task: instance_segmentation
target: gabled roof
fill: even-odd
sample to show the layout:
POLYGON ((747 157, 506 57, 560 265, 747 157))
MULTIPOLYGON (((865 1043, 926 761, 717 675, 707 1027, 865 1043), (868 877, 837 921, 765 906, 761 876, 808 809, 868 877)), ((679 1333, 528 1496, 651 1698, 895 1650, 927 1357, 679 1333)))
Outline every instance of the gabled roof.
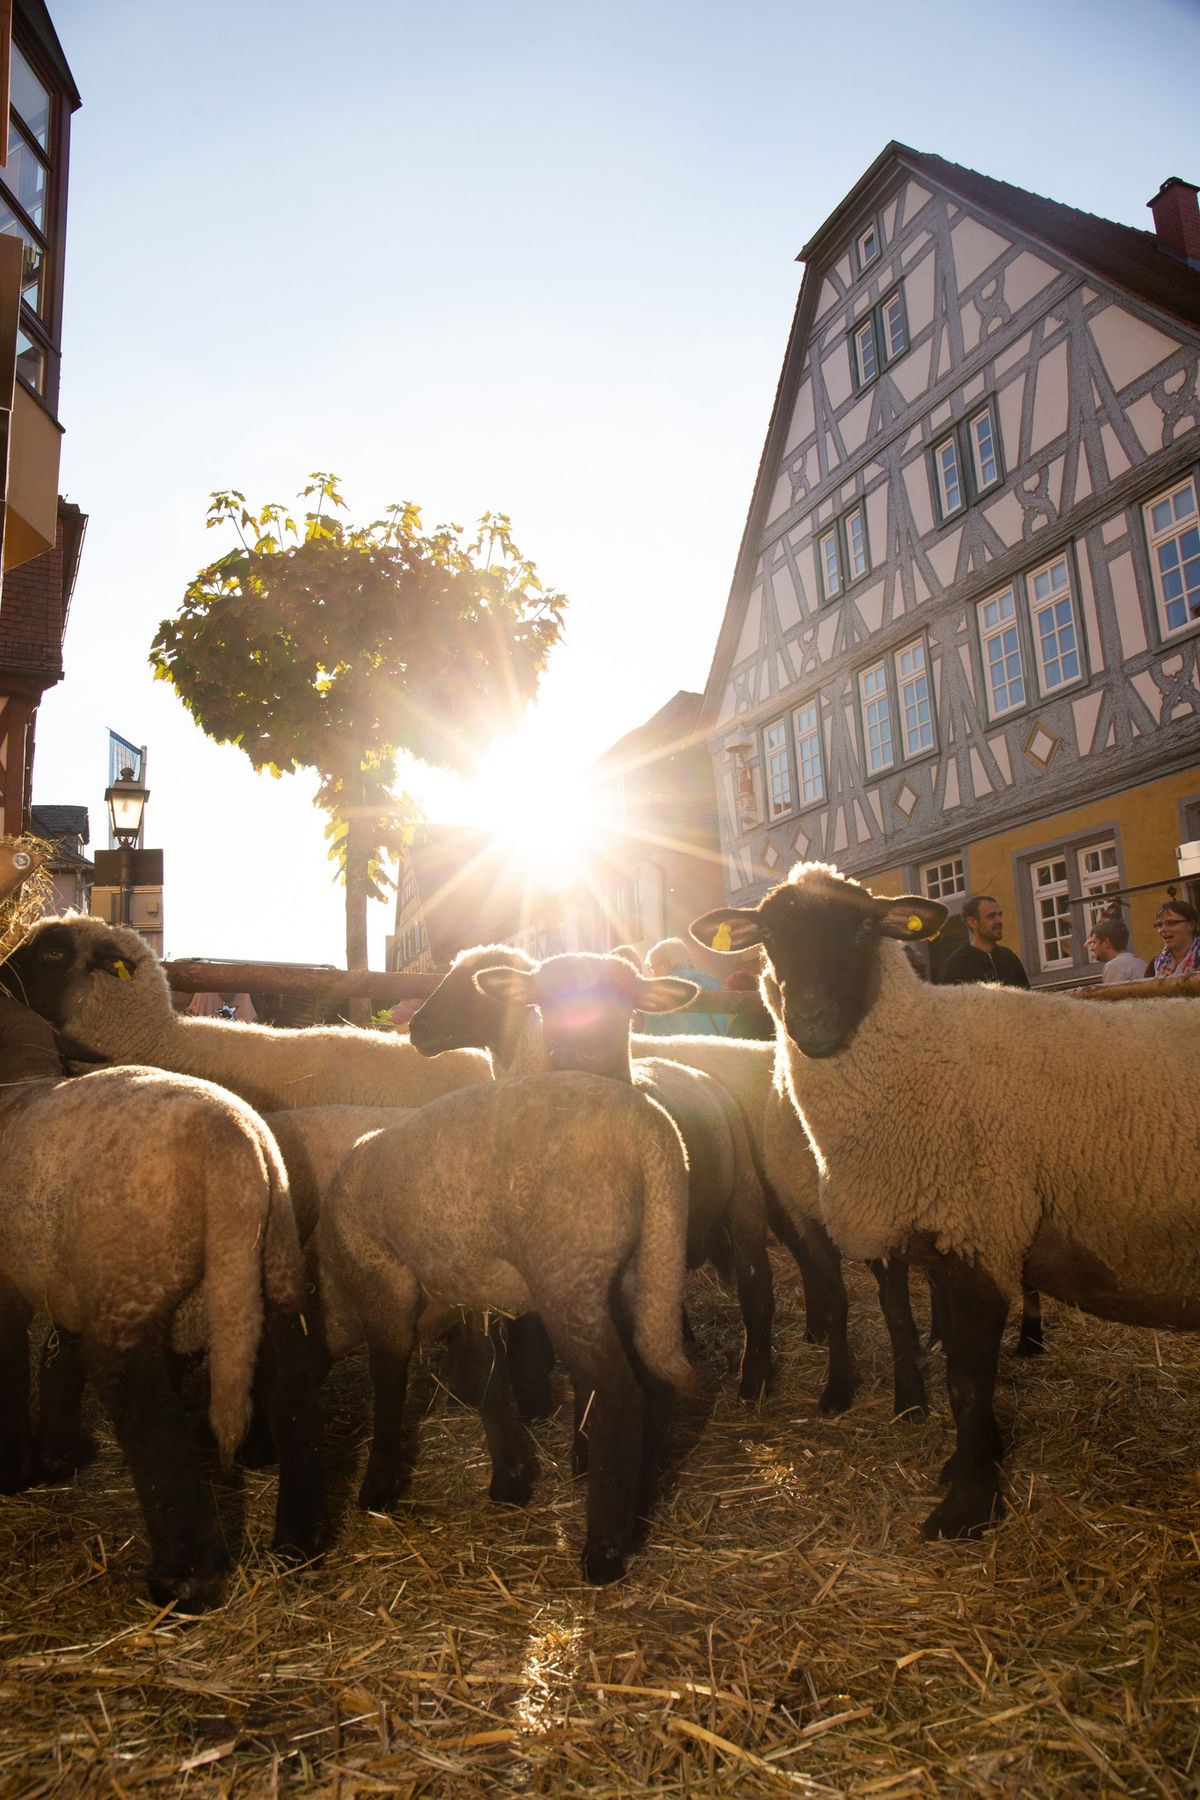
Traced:
POLYGON ((1200 327, 1200 274, 1179 254, 1166 247, 1156 233, 1115 222, 996 179, 940 157, 893 141, 802 249, 798 259, 810 266, 840 248, 854 216, 868 201, 876 188, 889 186, 899 169, 905 169, 959 195, 962 199, 1041 242, 1110 285, 1195 327, 1200 327))
POLYGON ((78 837, 84 844, 90 842, 90 825, 87 805, 34 805, 31 809, 32 824, 35 833, 51 841, 66 835, 78 837))
POLYGON ((731 604, 748 583, 779 454, 781 434, 786 433, 824 268, 841 253, 857 219, 891 193, 906 172, 956 194, 967 203, 1020 231, 1117 291, 1174 318, 1194 330, 1200 330, 1200 273, 1183 257, 1166 247, 1155 233, 1113 222, 892 140, 803 247, 798 257, 805 269, 727 604, 704 694, 700 724, 710 730, 726 668, 743 621, 731 604))

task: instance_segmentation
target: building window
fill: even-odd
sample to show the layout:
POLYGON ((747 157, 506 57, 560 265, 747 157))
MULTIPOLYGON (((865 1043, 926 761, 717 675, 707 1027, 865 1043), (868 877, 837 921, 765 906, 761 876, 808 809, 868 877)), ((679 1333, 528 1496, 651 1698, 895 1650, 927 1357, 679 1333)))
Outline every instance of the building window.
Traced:
POLYGON ((763 728, 763 751, 766 774, 768 817, 773 820, 793 810, 793 791, 786 721, 780 718, 763 728))
POLYGON ((891 715, 885 664, 881 662, 859 673, 859 681, 863 728, 868 770, 871 774, 881 773, 892 767, 895 761, 892 732, 891 715))
POLYGON ((897 287, 866 314, 852 333, 852 367, 856 388, 863 388, 876 378, 881 368, 890 365, 908 349, 906 318, 902 290, 897 287))
POLYGON ((994 720, 1026 704, 1026 690, 1019 631, 1017 621, 1014 589, 1010 587, 979 604, 978 615, 988 692, 989 713, 994 720))
POLYGON ((1026 583, 1042 692, 1047 695, 1080 679, 1081 668, 1077 628, 1066 556, 1060 556, 1043 568, 1034 572, 1026 583))
POLYGON ((937 484, 940 517, 944 519, 961 509, 963 505, 963 489, 960 475, 957 437, 952 435, 935 446, 933 454, 937 484))
POLYGON ((801 805, 806 806, 824 800, 825 792, 818 703, 816 698, 794 712, 794 725, 801 805))
POLYGON ((877 223, 873 220, 856 239, 856 253, 859 274, 861 273, 879 257, 881 249, 881 238, 877 223))
POLYGON ((1149 546, 1160 624, 1164 637, 1173 635, 1200 619, 1200 529, 1195 482, 1189 478, 1171 491, 1149 502, 1143 509, 1149 546))
POLYGON ((1037 956, 1040 970, 1047 973, 1086 968, 1089 961, 1086 941, 1109 896, 1122 886, 1115 838, 1111 837, 1055 848, 1031 859, 1027 866, 1034 913, 1037 956))
POLYGON ((14 42, 12 56, 7 164, 0 172, 0 231, 19 238, 23 246, 20 323, 18 329, 16 366, 19 376, 40 395, 47 396, 49 364, 56 349, 51 337, 57 306, 50 279, 54 165, 52 153, 53 96, 14 42))
POLYGON ((836 526, 820 538, 820 567, 823 595, 827 600, 837 597, 842 591, 841 555, 838 530, 836 526))
POLYGON ((875 313, 871 312, 863 323, 855 330, 853 339, 854 345, 856 382, 860 388, 873 381, 879 372, 875 313))
POLYGON ((944 521, 998 484, 1002 477, 1000 440, 994 404, 991 400, 935 440, 931 449, 934 483, 940 520, 944 521))
POLYGON ((933 710, 924 640, 917 639, 859 674, 860 705, 867 772, 871 775, 884 773, 899 761, 911 761, 933 750, 935 738, 933 710))
POLYGON ((966 893, 964 858, 959 853, 938 861, 924 865, 920 872, 922 889, 927 898, 944 900, 966 893))
POLYGON ((913 758, 933 748, 933 724, 923 641, 918 640, 895 653, 896 674, 905 757, 913 758))
POLYGON ((869 572, 870 562, 865 514, 862 505, 856 505, 820 534, 818 541, 818 562, 822 599, 827 602, 839 597, 847 588, 869 572))

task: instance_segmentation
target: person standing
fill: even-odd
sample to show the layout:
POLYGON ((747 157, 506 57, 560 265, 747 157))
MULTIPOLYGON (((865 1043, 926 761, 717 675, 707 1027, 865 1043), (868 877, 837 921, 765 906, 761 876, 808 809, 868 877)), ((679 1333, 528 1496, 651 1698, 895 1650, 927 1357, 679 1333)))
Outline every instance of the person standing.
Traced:
POLYGON ((1155 919, 1155 925, 1163 941, 1163 949, 1159 952, 1146 972, 1149 977, 1179 976, 1200 974, 1200 939, 1197 935, 1197 911, 1188 901, 1171 898, 1160 908, 1155 919))
POLYGON ((1030 982, 1019 956, 1002 945, 1003 923, 1002 909, 993 895, 971 895, 964 904, 963 917, 969 931, 969 941, 950 956, 940 974, 940 985, 982 984, 990 983, 1028 989, 1030 982))
MULTIPOLYGON (((646 973, 659 978, 672 976, 694 982, 705 991, 719 991, 721 985, 713 976, 693 966, 688 946, 680 938, 667 938, 654 945, 646 955, 646 973)), ((719 1035, 728 1016, 694 1011, 645 1015, 643 1032, 653 1035, 719 1035)))
POLYGON ((1102 984, 1111 984, 1141 979, 1146 973, 1145 961, 1129 950, 1129 929, 1122 919, 1111 917, 1100 917, 1094 924, 1088 944, 1096 961, 1102 965, 1102 984))

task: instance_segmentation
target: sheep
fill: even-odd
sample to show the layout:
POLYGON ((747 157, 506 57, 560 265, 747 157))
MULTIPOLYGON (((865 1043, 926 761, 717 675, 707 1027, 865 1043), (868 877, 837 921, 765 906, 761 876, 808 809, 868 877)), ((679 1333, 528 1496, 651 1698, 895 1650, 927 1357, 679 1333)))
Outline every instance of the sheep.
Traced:
POLYGON ((755 1402, 765 1390, 771 1377, 772 1280, 766 1245, 765 1203, 740 1110, 721 1083, 699 1070, 665 1059, 646 1059, 632 1065, 628 1050, 632 1012, 671 1012, 696 994, 696 985, 687 979, 645 979, 621 957, 576 954, 550 957, 532 970, 493 965, 477 968, 472 981, 483 997, 506 1009, 527 1008, 521 1043, 529 1056, 537 1029, 535 1007, 540 1008, 541 1064, 547 1070, 579 1069, 630 1083, 662 1105, 678 1127, 687 1151, 689 1169, 687 1262, 690 1269, 711 1260, 723 1275, 735 1274, 745 1331, 739 1388, 740 1398, 755 1402))
POLYGON ((343 1026, 290 1030, 175 1014, 163 969, 148 944, 134 931, 79 914, 39 921, 0 968, 0 984, 73 1037, 116 1062, 144 1064, 214 1081, 240 1095, 260 1112, 321 1104, 416 1106, 444 1092, 491 1080, 487 1057, 467 1051, 430 1067, 402 1037, 343 1026))
MULTIPOLYGON (((508 1314, 540 1312, 584 1402, 590 1446, 583 1569, 587 1580, 600 1585, 622 1574, 651 1478, 661 1383, 686 1389, 692 1376, 680 1343, 688 1187, 685 1157, 676 1127, 653 1101, 620 1084, 585 1074, 529 1076, 440 1097, 352 1149, 332 1184, 315 1235, 320 1328, 331 1355, 368 1342, 375 1395, 374 1436, 359 1503, 367 1509, 388 1509, 401 1489, 401 1409, 418 1316, 427 1301, 508 1314)), ((528 1471, 515 1469, 509 1499, 527 1498, 528 1471)))
POLYGON ((59 1327, 76 1335, 133 1477, 150 1543, 149 1592, 157 1602, 197 1611, 218 1601, 228 1558, 190 1447, 188 1428, 168 1377, 165 1349, 174 1329, 175 1349, 208 1348, 210 1419, 221 1457, 229 1460, 248 1424, 256 1356, 262 1349, 268 1410, 281 1458, 275 1548, 308 1560, 324 1547, 325 1521, 313 1387, 302 1348, 303 1270, 284 1172, 274 1141, 247 1104, 211 1084, 144 1068, 101 1069, 63 1080, 61 1050, 49 1025, 7 996, 0 999, 0 1364, 9 1373, 0 1420, 0 1492, 20 1491, 39 1475, 28 1412, 28 1329, 35 1311, 44 1308, 59 1327))
MULTIPOLYGON (((823 1413, 841 1412, 850 1405, 858 1380, 847 1337, 848 1303, 839 1258, 820 1220, 816 1169, 806 1137, 786 1132, 786 1119, 767 1129, 775 1048, 764 1043, 685 1035, 669 1039, 669 1060, 708 1074, 740 1105, 761 1185, 768 1198, 768 1219, 774 1233, 791 1248, 804 1276, 809 1337, 829 1336, 829 1371, 818 1405, 823 1413)), ((476 983, 480 971, 491 966, 531 972, 537 967, 526 953, 505 945, 485 945, 460 953, 446 977, 410 1021, 411 1043, 424 1055, 437 1056, 451 1049, 473 1046, 488 1049, 499 1072, 544 1067, 541 1028, 536 1011, 520 993, 508 1000, 498 991, 483 992, 476 983)), ((899 1267, 889 1288, 881 1267, 876 1273, 895 1346, 897 1412, 916 1413, 924 1408, 924 1384, 912 1350, 915 1334, 899 1267)), ((639 1070, 647 1056, 667 1047, 662 1039, 636 1034, 629 1040, 625 1060, 633 1053, 639 1070)))
POLYGON ((1027 1281, 1052 1297, 1119 1322, 1189 1330, 1200 1329, 1200 1218, 1194 1200, 1199 1158, 1189 1133, 1161 1129, 1162 1070, 1190 1066, 1200 1050, 1200 1008, 1172 999, 1106 1013, 1064 997, 996 987, 933 987, 918 980, 901 946, 935 936, 948 914, 944 905, 918 896, 879 897, 826 864, 800 864, 753 908, 715 909, 691 926, 698 942, 711 944, 718 930, 732 951, 760 945, 766 957, 762 986, 785 1052, 785 1082, 819 1160, 823 1217, 844 1255, 871 1258, 901 1250, 925 1264, 943 1304, 948 1381, 957 1445, 942 1474, 950 1491, 922 1524, 925 1537, 977 1536, 1000 1511, 999 1440, 993 1408, 998 1349, 1009 1305, 1027 1281), (1085 1103, 1099 1081, 1110 1100, 1103 1114, 1085 1103))

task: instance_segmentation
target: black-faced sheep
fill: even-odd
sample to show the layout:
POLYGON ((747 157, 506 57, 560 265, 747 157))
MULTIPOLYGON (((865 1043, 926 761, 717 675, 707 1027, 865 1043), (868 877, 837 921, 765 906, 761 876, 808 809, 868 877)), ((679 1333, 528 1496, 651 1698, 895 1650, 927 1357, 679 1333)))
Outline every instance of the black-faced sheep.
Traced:
POLYGON ((621 957, 577 954, 551 957, 530 971, 494 965, 477 969, 473 981, 480 994, 506 1010, 526 1009, 522 1041, 528 1050, 538 1028, 533 1008, 540 1008, 541 1063, 546 1070, 579 1070, 629 1083, 658 1102, 674 1120, 686 1147, 689 1171, 687 1261, 690 1269, 710 1260, 723 1275, 735 1278, 745 1329, 739 1393, 744 1400, 758 1400, 770 1380, 773 1301, 764 1201, 741 1112, 721 1083, 697 1069, 665 1059, 644 1059, 632 1065, 629 1052, 630 1021, 634 1010, 656 1013, 675 1010, 695 995, 695 984, 685 979, 645 979, 621 957))
POLYGON ((528 1076, 448 1095, 411 1112, 402 1124, 360 1142, 343 1164, 323 1207, 316 1238, 321 1328, 332 1355, 367 1340, 375 1389, 375 1433, 360 1502, 371 1509, 392 1505, 402 1483, 401 1418, 408 1363, 421 1311, 429 1301, 479 1312, 540 1313, 575 1383, 589 1442, 585 1575, 598 1584, 621 1574, 648 1491, 659 1383, 688 1386, 691 1375, 680 1343, 687 1213, 686 1164, 678 1133, 661 1108, 628 1087, 591 1075, 528 1076))
POLYGON ((874 898, 864 886, 823 865, 800 865, 753 909, 716 909, 692 925, 698 940, 711 944, 717 930, 734 951, 760 944, 767 958, 762 991, 782 1033, 788 1086, 821 1165, 821 1204, 831 1233, 845 1254, 869 1259, 899 1250, 924 1262, 942 1299, 950 1395, 958 1445, 943 1473, 950 1492, 924 1523, 925 1536, 976 1535, 1000 1509, 999 1441, 993 1409, 998 1348, 1008 1307, 1027 1277, 1040 1291, 1098 1316, 1161 1328, 1200 1329, 1200 1217, 1194 1200, 1200 1161, 1191 1133, 1161 1130, 1162 1071, 1200 1066, 1200 1007, 1172 1000, 1105 1011, 1062 997, 994 987, 936 987, 921 983, 900 946, 937 934, 947 909, 921 897, 874 898), (1108 1104, 1101 1115, 1085 1101, 1107 1069, 1108 1104))
POLYGON ((141 1503, 151 1547, 149 1586, 154 1599, 194 1610, 216 1601, 228 1560, 167 1370, 166 1349, 208 1349, 211 1425, 223 1457, 230 1458, 248 1423, 256 1358, 263 1351, 266 1404, 281 1457, 275 1547, 307 1559, 319 1551, 326 1535, 314 1395, 303 1339, 303 1269, 284 1171, 272 1136, 243 1102, 210 1084, 141 1068, 103 1069, 65 1080, 51 1027, 8 998, 0 998, 0 1355, 6 1376, 0 1426, 0 1489, 14 1492, 38 1473, 28 1414, 28 1327, 39 1308, 82 1342, 84 1360, 108 1411, 141 1503))
POLYGON ((260 1112, 326 1104, 415 1106, 448 1091, 491 1080, 487 1058, 469 1051, 429 1066, 401 1036, 337 1026, 289 1030, 176 1014, 162 968, 148 945, 136 932, 78 915, 38 922, 0 969, 0 986, 84 1044, 115 1062, 146 1065, 207 1079, 238 1093, 260 1112))

